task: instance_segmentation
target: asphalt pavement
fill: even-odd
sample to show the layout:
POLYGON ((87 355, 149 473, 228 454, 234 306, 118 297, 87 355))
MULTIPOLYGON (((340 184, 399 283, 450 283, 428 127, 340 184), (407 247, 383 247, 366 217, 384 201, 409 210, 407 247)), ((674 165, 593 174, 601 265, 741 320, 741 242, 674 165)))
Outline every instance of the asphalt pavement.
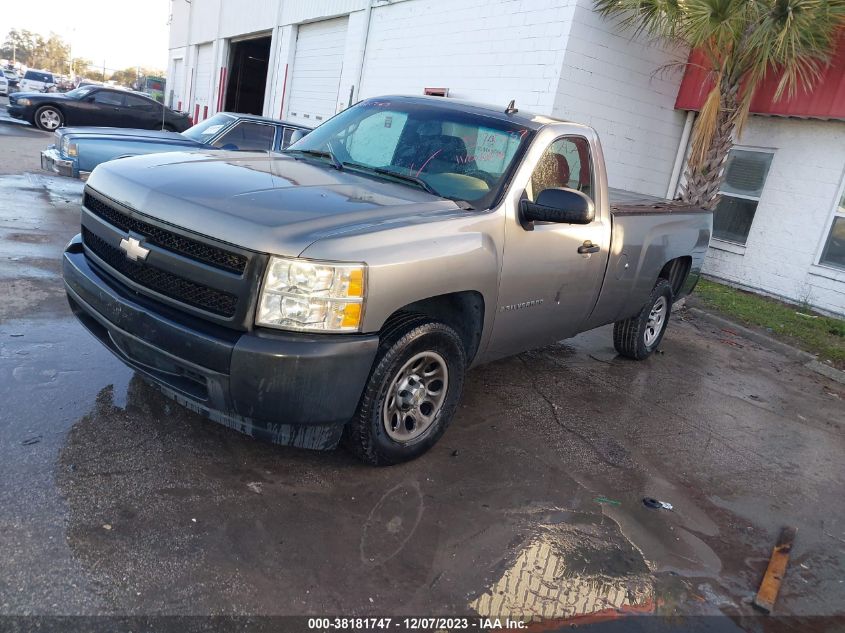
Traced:
POLYGON ((22 173, 40 170, 40 151, 53 142, 53 134, 38 129, 28 123, 11 118, 7 112, 8 97, 0 96, 0 174, 22 173))
MULTIPOLYGON (((471 371, 455 422, 432 452, 407 465, 378 469, 363 466, 341 450, 322 454, 258 442, 208 421, 163 398, 105 350, 73 320, 63 295, 58 262, 64 244, 78 230, 81 183, 39 173, 28 155, 50 141, 49 135, 0 120, 0 158, 26 145, 18 161, 0 163, 0 429, 0 614, 165 614, 524 615, 548 622, 580 616, 655 613, 685 618, 705 614, 747 615, 781 527, 799 528, 776 613, 795 616, 842 615, 845 611, 845 411, 843 386, 732 332, 675 313, 659 353, 639 364, 615 356, 608 327, 471 371), (671 503, 672 510, 645 507, 644 496, 671 503)), ((766 627, 765 615, 741 625, 766 627)))

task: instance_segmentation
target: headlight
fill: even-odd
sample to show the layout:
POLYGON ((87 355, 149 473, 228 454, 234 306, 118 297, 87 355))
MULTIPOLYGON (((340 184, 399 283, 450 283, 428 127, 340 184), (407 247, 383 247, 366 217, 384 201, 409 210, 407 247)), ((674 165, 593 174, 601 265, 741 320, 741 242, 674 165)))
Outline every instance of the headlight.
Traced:
POLYGON ((65 136, 61 143, 60 151, 63 155, 74 157, 78 155, 78 151, 77 144, 71 142, 69 137, 65 136))
POLYGON ((31 104, 31 100, 27 98, 19 98, 17 101, 17 105, 26 106, 30 106, 31 104))
POLYGON ((268 264, 260 297, 256 318, 256 325, 292 330, 333 332, 356 331, 360 330, 365 294, 365 266, 361 264, 333 263, 284 258, 273 256, 268 264))

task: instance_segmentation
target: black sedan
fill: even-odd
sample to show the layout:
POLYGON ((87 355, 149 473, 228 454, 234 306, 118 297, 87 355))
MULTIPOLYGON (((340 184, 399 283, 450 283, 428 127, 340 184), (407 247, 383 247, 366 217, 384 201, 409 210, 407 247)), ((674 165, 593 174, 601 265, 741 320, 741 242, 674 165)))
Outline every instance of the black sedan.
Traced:
POLYGON ((12 117, 27 121, 43 130, 52 131, 65 125, 82 126, 119 127, 180 132, 191 126, 189 115, 172 110, 143 94, 124 90, 92 85, 87 85, 65 93, 15 93, 9 96, 8 114, 12 117))

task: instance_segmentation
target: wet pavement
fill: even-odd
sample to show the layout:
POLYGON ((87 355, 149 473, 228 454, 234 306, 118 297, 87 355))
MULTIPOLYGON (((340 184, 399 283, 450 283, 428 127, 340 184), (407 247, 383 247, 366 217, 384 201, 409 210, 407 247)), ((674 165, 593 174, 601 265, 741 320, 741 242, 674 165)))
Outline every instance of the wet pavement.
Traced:
POLYGON ((28 171, 36 171, 40 169, 40 151, 53 142, 53 134, 38 129, 26 122, 11 118, 7 111, 8 98, 0 95, 0 149, 0 174, 21 173, 28 171))
POLYGON ((165 399, 107 352, 72 319, 62 294, 58 258, 64 244, 78 229, 80 183, 36 174, 0 175, 0 537, 0 614, 439 614, 524 615, 555 622, 582 615, 633 613, 747 615, 780 528, 794 524, 799 533, 776 612, 802 616, 845 614, 845 393, 842 386, 751 342, 676 314, 659 353, 641 364, 615 357, 609 327, 471 371, 456 421, 430 453, 410 464, 378 470, 363 466, 344 452, 314 453, 257 442, 208 421, 165 399), (645 495, 672 503, 673 510, 649 510, 641 502, 645 495))

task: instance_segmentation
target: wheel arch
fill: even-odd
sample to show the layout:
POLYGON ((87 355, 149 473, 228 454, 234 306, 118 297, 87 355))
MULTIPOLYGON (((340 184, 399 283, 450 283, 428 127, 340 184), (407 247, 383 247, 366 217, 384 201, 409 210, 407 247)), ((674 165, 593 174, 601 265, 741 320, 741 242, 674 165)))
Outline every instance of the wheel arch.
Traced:
POLYGON ((472 362, 479 350, 483 331, 485 312, 484 296, 478 291, 468 290, 437 295, 409 303, 392 313, 381 328, 380 333, 390 332, 404 316, 410 314, 422 315, 445 324, 457 332, 463 344, 468 367, 472 362))
POLYGON ((658 279, 666 279, 671 285, 674 298, 679 295, 684 286, 692 267, 692 257, 688 255, 674 258, 665 263, 658 275, 658 279))

